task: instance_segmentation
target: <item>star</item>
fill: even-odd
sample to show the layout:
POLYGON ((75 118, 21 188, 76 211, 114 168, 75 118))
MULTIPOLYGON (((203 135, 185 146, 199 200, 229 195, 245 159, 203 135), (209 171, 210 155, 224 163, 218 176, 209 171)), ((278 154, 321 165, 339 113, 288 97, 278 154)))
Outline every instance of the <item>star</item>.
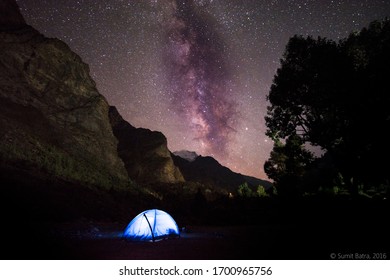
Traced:
POLYGON ((382 0, 330 1, 315 0, 311 1, 221 0, 166 0, 132 1, 112 0, 104 1, 80 1, 18 0, 21 11, 28 23, 49 37, 56 37, 64 41, 90 66, 91 76, 96 81, 98 90, 112 105, 116 106, 123 117, 133 125, 163 132, 166 137, 171 151, 190 150, 203 155, 212 155, 222 164, 237 172, 266 179, 262 164, 268 159, 273 143, 265 135, 266 130, 264 117, 268 103, 266 98, 289 38, 296 34, 315 37, 320 36, 335 40, 344 38, 354 31, 360 30, 374 20, 379 20, 390 16, 390 2, 382 0))

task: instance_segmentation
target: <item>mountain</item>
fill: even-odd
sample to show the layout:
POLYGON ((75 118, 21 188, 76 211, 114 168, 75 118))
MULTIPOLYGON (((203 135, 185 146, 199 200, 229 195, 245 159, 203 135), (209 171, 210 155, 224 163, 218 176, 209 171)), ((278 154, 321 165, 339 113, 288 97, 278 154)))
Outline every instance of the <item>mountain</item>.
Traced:
POLYGON ((0 2, 0 100, 0 181, 12 189, 16 182, 24 186, 38 186, 43 193, 47 190, 43 186, 54 189, 54 186, 72 186, 72 192, 81 185, 91 189, 97 189, 117 191, 127 190, 132 187, 131 179, 144 186, 155 184, 166 185, 191 181, 219 189, 233 191, 244 181, 254 186, 260 184, 267 186, 267 182, 235 173, 220 164, 213 158, 198 156, 195 152, 181 151, 171 154, 167 146, 167 139, 162 133, 142 128, 136 128, 122 118, 116 108, 109 105, 105 98, 99 93, 89 73, 89 66, 62 41, 52 38, 47 38, 32 27, 26 24, 15 1, 8 0, 0 2))
POLYGON ((95 83, 90 76, 88 65, 62 41, 45 37, 36 30, 26 24, 15 1, 1 1, 0 38, 0 143, 1 169, 6 173, 15 169, 27 171, 33 176, 63 180, 107 188, 119 188, 127 185, 129 178, 140 183, 175 183, 184 181, 183 176, 174 164, 167 146, 167 140, 162 133, 133 127, 120 116, 117 110, 109 105, 104 97, 97 91, 95 83))
MULTIPOLYGON (((61 40, 46 37, 25 22, 15 1, 1 0, 0 5, 0 216, 4 230, 0 231, 0 240, 7 240, 0 253, 0 259, 53 258, 68 248, 61 243, 68 242, 61 231, 53 230, 58 226, 65 226, 78 231, 90 222, 128 223, 130 218, 148 207, 167 208, 184 220, 195 215, 202 218, 207 215, 207 202, 201 192, 207 188, 198 182, 207 182, 223 190, 227 186, 233 190, 243 178, 218 164, 214 159, 200 157, 190 152, 185 154, 188 161, 171 154, 167 147, 167 139, 162 133, 134 127, 123 119, 115 108, 109 105, 107 101, 98 91, 90 75, 88 65, 61 40), (185 163, 178 167, 174 164, 181 160, 185 163), (185 182, 185 176, 196 183, 185 182), (141 187, 132 183, 134 179, 141 187), (186 169, 186 163, 192 165, 186 169)), ((209 196, 221 194, 210 190, 209 196)))
POLYGON ((15 1, 5 1, 8 11, 1 10, 0 56, 0 153, 2 170, 18 169, 30 170, 32 174, 45 173, 49 177, 54 177, 63 180, 80 182, 87 185, 94 185, 106 188, 116 188, 127 184, 128 176, 125 167, 117 152, 118 141, 113 134, 109 118, 109 106, 105 98, 97 91, 95 83, 90 76, 88 65, 62 41, 45 37, 32 27, 25 24, 15 1))
POLYGON ((105 98, 97 91, 95 83, 90 76, 88 66, 62 41, 45 37, 32 27, 26 24, 15 1, 1 0, 0 5, 0 216, 4 230, 0 232, 0 240, 7 240, 0 253, 1 259, 38 258, 42 255, 44 260, 51 257, 60 247, 53 246, 51 233, 54 223, 91 219, 116 219, 129 213, 128 201, 120 202, 123 192, 131 196, 136 192, 130 181, 123 162, 117 152, 118 141, 113 133, 109 118, 109 106, 105 98))
POLYGON ((196 182, 204 184, 220 190, 225 190, 231 192, 237 191, 238 186, 246 182, 249 186, 256 187, 261 185, 268 189, 272 184, 271 182, 253 177, 247 176, 237 173, 222 165, 212 157, 208 156, 205 157, 199 156, 194 157, 195 153, 187 151, 181 151, 179 152, 174 152, 172 156, 176 166, 178 166, 186 181, 196 182))
POLYGON ((184 179, 179 169, 174 164, 169 150, 168 150, 166 137, 160 132, 152 131, 148 129, 134 127, 122 118, 115 107, 110 107, 109 115, 114 134, 118 140, 118 154, 123 161, 130 178, 139 183, 175 183, 184 182, 184 179))
POLYGON ((173 152, 173 154, 182 158, 190 162, 194 161, 199 155, 196 152, 184 150, 179 151, 173 152))

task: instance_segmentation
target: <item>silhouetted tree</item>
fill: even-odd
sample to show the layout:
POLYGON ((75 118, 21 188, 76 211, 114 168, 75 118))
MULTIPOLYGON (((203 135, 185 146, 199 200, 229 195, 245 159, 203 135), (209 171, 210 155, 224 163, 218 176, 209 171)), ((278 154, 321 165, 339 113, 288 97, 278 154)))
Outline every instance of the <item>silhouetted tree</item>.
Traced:
POLYGON ((303 146, 303 139, 297 135, 292 135, 287 138, 285 145, 280 140, 276 140, 269 160, 266 161, 264 165, 264 169, 269 178, 273 179, 279 195, 295 195, 299 193, 298 187, 302 178, 305 174, 307 167, 313 161, 313 154, 305 149, 303 146))
POLYGON ((390 139, 389 135, 390 125, 390 89, 389 85, 390 71, 390 20, 375 21, 358 33, 351 34, 347 39, 340 43, 340 48, 348 58, 353 68, 351 76, 353 97, 349 99, 347 114, 349 122, 340 146, 339 152, 342 158, 348 158, 344 162, 343 170, 347 170, 349 175, 355 179, 356 184, 378 185, 388 180, 390 175, 388 164, 384 164, 390 156, 390 139))
POLYGON ((300 136, 304 141, 326 148, 332 147, 335 141, 343 131, 343 114, 340 110, 340 96, 345 95, 346 89, 343 85, 347 71, 346 63, 335 42, 321 38, 315 40, 310 37, 306 38, 295 36, 288 43, 281 65, 276 74, 268 98, 271 104, 266 117, 266 123, 268 128, 267 135, 274 139, 279 138, 283 139, 295 134, 300 136))
MULTIPOLYGON (((389 135, 390 121, 390 96, 387 81, 390 77, 390 24, 388 19, 381 22, 375 21, 360 32, 351 34, 348 38, 337 43, 328 39, 296 36, 292 37, 288 43, 280 67, 277 71, 268 98, 271 104, 268 108, 266 119, 267 135, 276 142, 270 159, 265 166, 267 174, 281 186, 283 181, 294 183, 297 177, 301 177, 302 171, 283 166, 290 158, 298 155, 303 151, 298 149, 293 152, 298 154, 287 153, 283 140, 287 142, 292 137, 306 143, 321 147, 331 160, 336 170, 335 174, 341 173, 350 185, 350 189, 356 193, 358 185, 376 185, 389 179, 388 166, 381 163, 390 157, 389 135)), ((301 169, 307 169, 310 165, 301 163, 301 169)))

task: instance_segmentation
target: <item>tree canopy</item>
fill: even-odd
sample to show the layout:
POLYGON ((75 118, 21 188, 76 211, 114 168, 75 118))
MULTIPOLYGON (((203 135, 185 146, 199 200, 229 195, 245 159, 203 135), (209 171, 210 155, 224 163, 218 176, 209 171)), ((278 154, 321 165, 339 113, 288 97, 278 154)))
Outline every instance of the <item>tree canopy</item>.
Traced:
POLYGON ((320 162, 335 169, 334 174, 340 174, 349 181, 352 189, 356 189, 356 185, 374 186, 380 184, 388 184, 390 172, 387 164, 383 164, 390 156, 389 142, 390 116, 390 94, 387 80, 390 76, 390 20, 375 21, 359 32, 353 33, 347 38, 338 42, 319 37, 315 39, 311 37, 293 36, 289 41, 269 93, 268 98, 270 105, 266 114, 267 135, 273 139, 275 143, 270 159, 265 163, 265 171, 270 178, 274 180, 276 185, 283 185, 286 177, 292 182, 298 178, 303 178, 320 162), (327 160, 312 160, 312 155, 304 150, 307 145, 319 146, 327 160))

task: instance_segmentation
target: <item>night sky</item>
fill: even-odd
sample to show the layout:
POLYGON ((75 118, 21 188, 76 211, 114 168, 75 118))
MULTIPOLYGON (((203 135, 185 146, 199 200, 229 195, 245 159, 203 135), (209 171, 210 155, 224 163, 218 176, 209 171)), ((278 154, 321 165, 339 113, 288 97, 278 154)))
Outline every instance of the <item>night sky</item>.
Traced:
POLYGON ((185 150, 195 151, 199 154, 213 156, 222 164, 237 172, 266 179, 263 169, 264 162, 269 156, 273 142, 265 136, 266 128, 264 118, 268 104, 266 98, 281 57, 288 39, 295 34, 327 37, 334 40, 345 38, 351 31, 358 31, 374 20, 390 17, 390 0, 338 1, 314 0, 310 1, 248 0, 113 0, 101 1, 85 0, 73 1, 43 0, 17 0, 27 22, 48 37, 57 37, 65 42, 89 64, 92 76, 101 94, 105 96, 110 104, 116 106, 123 117, 133 125, 163 132, 168 140, 170 151, 185 150))

